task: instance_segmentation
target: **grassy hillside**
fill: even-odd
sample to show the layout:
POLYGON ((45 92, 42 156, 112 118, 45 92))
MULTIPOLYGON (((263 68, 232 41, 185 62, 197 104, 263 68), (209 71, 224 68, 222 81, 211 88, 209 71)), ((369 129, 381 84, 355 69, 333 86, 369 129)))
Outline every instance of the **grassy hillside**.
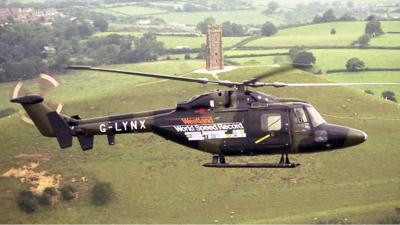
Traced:
MULTIPOLYGON (((366 131, 370 139, 360 146, 333 152, 292 156, 292 160, 302 164, 299 168, 287 170, 251 169, 212 169, 201 167, 201 163, 210 161, 209 155, 188 149, 150 134, 116 136, 117 145, 113 147, 107 146, 105 137, 96 137, 94 150, 82 152, 77 145, 70 149, 60 151, 55 140, 41 137, 35 129, 25 127, 19 120, 18 115, 0 119, 0 127, 8 132, 0 134, 0 173, 14 166, 20 166, 38 159, 41 163, 38 169, 47 171, 52 174, 62 174, 63 184, 70 184, 73 177, 88 177, 89 183, 74 182, 80 193, 80 198, 69 203, 60 203, 51 209, 43 208, 37 213, 27 215, 17 210, 14 199, 17 193, 26 186, 11 178, 0 178, 0 223, 224 223, 312 223, 317 220, 336 218, 346 218, 355 223, 371 223, 400 206, 399 177, 400 144, 397 129, 399 121, 325 118, 330 122, 346 125, 366 131), (117 196, 110 204, 101 207, 90 205, 88 189, 95 180, 111 182, 117 196), (44 163, 37 158, 17 158, 18 153, 33 153, 49 154, 50 160, 44 163)), ((77 72, 64 77, 64 85, 53 94, 66 102, 68 114, 79 114, 85 117, 154 109, 174 106, 175 102, 189 98, 214 87, 168 81, 157 81, 150 79, 77 72)), ((357 89, 339 88, 313 88, 269 89, 263 88, 259 90, 284 97, 294 97, 308 99, 320 112, 341 116, 380 117, 400 119, 398 105, 365 95, 357 89)), ((198 61, 160 62, 120 67, 147 71, 184 74, 190 69, 202 67, 198 61)), ((241 80, 266 70, 266 66, 240 69, 224 74, 221 79, 241 80)), ((278 76, 281 81, 322 82, 321 78, 297 71, 278 76)), ((248 158, 238 158, 233 161, 278 161, 278 155, 248 158)))
MULTIPOLYGON (((361 72, 357 73, 345 73, 331 74, 323 75, 323 78, 333 82, 367 82, 365 83, 372 82, 395 82, 400 83, 400 72, 361 72)), ((393 91, 396 95, 398 99, 400 95, 400 86, 365 86, 360 88, 364 90, 372 90, 377 97, 381 97, 381 93, 388 90, 393 91)))
POLYGON ((181 12, 162 14, 155 16, 165 20, 170 21, 174 21, 190 25, 194 25, 208 17, 212 17, 215 18, 216 22, 220 24, 226 21, 242 24, 262 24, 267 21, 271 21, 275 24, 281 24, 286 22, 278 16, 269 17, 261 13, 266 9, 264 8, 257 8, 259 9, 245 10, 223 11, 216 11, 194 12, 181 12))
MULTIPOLYGON (((371 46, 398 46, 400 42, 400 34, 385 34, 383 35, 372 39, 370 43, 371 46)), ((400 23, 399 21, 399 25, 400 27, 400 23)))
POLYGON ((165 12, 165 11, 155 8, 146 7, 130 5, 130 6, 113 7, 101 8, 97 8, 93 9, 93 11, 101 13, 110 14, 116 16, 135 16, 152 14, 165 12))
POLYGON ((331 49, 329 50, 311 50, 311 51, 317 59, 316 64, 319 67, 324 70, 337 69, 345 69, 345 67, 347 60, 355 56, 365 62, 366 66, 372 68, 400 68, 400 51, 396 50, 370 50, 348 49, 343 49, 339 50, 331 49))
MULTIPOLYGON (((266 37, 249 42, 246 46, 289 46, 304 45, 311 46, 316 45, 339 46, 345 46, 358 39, 364 32, 366 22, 356 21, 358 22, 340 22, 317 24, 279 30, 279 32, 274 36, 270 37, 266 37), (335 35, 330 35, 331 28, 335 28, 337 32, 335 35)), ((396 21, 381 21, 383 31, 396 31, 400 29, 400 22, 396 21)), ((385 42, 390 42, 397 37, 391 37, 392 35, 387 34, 382 37, 382 39, 389 39, 379 42, 380 38, 374 39, 371 43, 371 45, 393 46, 385 42), (374 42, 378 40, 378 43, 374 42), (386 38, 387 36, 391 38, 386 38)))
MULTIPOLYGON (((322 69, 323 71, 335 69, 345 69, 346 61, 351 58, 356 57, 360 59, 365 62, 366 66, 370 68, 400 68, 400 55, 398 50, 379 50, 345 49, 314 49, 309 51, 313 53, 316 58, 316 66, 322 69)), ((224 52, 225 55, 234 55, 257 54, 286 53, 289 51, 286 49, 280 49, 276 50, 268 50, 246 51, 241 51, 237 50, 224 52)), ((235 58, 231 58, 230 60, 243 64, 251 60, 254 60, 260 62, 260 64, 266 64, 268 65, 273 63, 273 58, 276 56, 263 56, 261 57, 253 57, 235 58)))
MULTIPOLYGON (((190 48, 200 48, 202 44, 206 44, 206 38, 205 36, 197 37, 192 37, 172 36, 157 36, 157 40, 164 42, 164 46, 167 48, 174 48, 178 46, 186 46, 190 48)), ((223 40, 223 46, 225 47, 229 47, 237 43, 246 38, 247 37, 224 37, 223 40)))

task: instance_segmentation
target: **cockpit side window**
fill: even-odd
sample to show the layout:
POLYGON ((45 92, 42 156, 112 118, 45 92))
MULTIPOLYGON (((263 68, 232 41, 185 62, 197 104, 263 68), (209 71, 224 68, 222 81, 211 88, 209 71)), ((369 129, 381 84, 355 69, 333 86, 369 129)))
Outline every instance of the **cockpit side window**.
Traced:
POLYGON ((326 122, 323 118, 314 107, 310 106, 307 106, 306 108, 310 117, 311 121, 313 126, 316 127, 324 123, 326 123, 326 122))
POLYGON ((281 114, 276 113, 272 113, 270 114, 263 114, 261 117, 261 129, 266 132, 271 131, 278 131, 282 129, 282 118, 281 114))
POLYGON ((294 119, 295 132, 305 132, 310 130, 311 126, 308 118, 303 107, 297 107, 293 109, 294 119))

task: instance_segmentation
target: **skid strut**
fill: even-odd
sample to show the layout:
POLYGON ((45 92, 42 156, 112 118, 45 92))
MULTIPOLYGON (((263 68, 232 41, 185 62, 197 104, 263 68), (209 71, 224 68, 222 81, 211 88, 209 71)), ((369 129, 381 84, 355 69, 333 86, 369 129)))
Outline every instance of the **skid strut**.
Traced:
POLYGON ((291 163, 290 161, 287 153, 283 153, 281 156, 279 163, 237 163, 233 164, 227 163, 226 164, 225 157, 221 155, 213 155, 212 158, 212 162, 203 164, 204 167, 225 168, 294 168, 300 165, 301 164, 295 163, 291 163))

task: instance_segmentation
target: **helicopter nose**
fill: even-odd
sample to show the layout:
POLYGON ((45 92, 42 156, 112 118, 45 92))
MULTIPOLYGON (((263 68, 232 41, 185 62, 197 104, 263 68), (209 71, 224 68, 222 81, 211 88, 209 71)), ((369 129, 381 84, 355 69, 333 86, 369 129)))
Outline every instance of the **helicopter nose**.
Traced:
POLYGON ((352 146, 360 144, 366 141, 368 136, 367 135, 365 132, 355 129, 351 128, 348 132, 344 145, 347 147, 348 146, 352 146))

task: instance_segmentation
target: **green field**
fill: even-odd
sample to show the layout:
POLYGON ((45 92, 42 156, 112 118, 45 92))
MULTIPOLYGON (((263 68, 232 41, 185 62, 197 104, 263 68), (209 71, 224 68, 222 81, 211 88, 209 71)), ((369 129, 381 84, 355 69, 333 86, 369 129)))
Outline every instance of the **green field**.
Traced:
POLYGON ((326 50, 319 49, 311 50, 311 51, 317 59, 316 64, 319 67, 324 70, 341 69, 345 69, 345 67, 347 60, 355 56, 365 62, 366 66, 372 68, 400 68, 400 50, 371 50, 349 49, 324 49, 326 50))
POLYGON ((399 46, 400 40, 400 34, 384 34, 384 35, 373 38, 370 42, 370 45, 373 46, 399 46))
POLYGON ((288 53, 289 50, 287 49, 275 49, 271 50, 230 50, 224 51, 224 55, 230 56, 241 55, 261 54, 265 54, 282 53, 288 53))
POLYGON ((140 6, 130 5, 132 6, 111 7, 103 8, 96 8, 92 10, 99 13, 101 13, 110 14, 116 16, 135 16, 153 14, 166 12, 162 10, 157 8, 144 7, 140 6))
MULTIPOLYGON (((302 164, 299 168, 287 170, 241 169, 206 169, 200 165, 211 160, 209 155, 188 149, 150 134, 117 136, 115 147, 109 147, 105 137, 96 137, 94 150, 82 152, 76 142, 72 149, 60 150, 55 140, 41 137, 35 129, 26 127, 17 114, 0 119, 0 126, 4 132, 0 136, 0 172, 38 160, 41 164, 37 170, 46 170, 51 174, 62 174, 63 184, 71 184, 71 178, 85 176, 89 179, 88 183, 77 182, 72 184, 79 189, 79 199, 66 203, 60 203, 49 209, 44 207, 30 216, 16 209, 15 197, 19 191, 28 188, 14 178, 0 178, 0 223, 220 223, 311 223, 332 218, 347 219, 354 223, 374 223, 383 216, 392 213, 394 208, 400 206, 399 177, 400 143, 398 139, 399 121, 325 118, 330 122, 349 126, 366 131, 370 137, 366 143, 349 149, 324 153, 292 156, 292 160, 302 164), (112 202, 105 206, 94 206, 90 203, 88 190, 95 180, 111 182, 116 194, 112 202), (44 163, 38 158, 16 158, 19 153, 36 153, 50 155, 50 160, 44 163)), ((176 101, 184 100, 214 87, 170 81, 157 81, 146 78, 94 74, 90 72, 75 72, 63 77, 63 86, 51 93, 52 97, 63 101, 67 106, 66 114, 78 114, 84 117, 148 110, 174 106, 176 101)), ((400 118, 398 105, 366 95, 357 89, 335 87, 322 89, 318 88, 271 89, 263 88, 258 90, 284 97, 295 97, 309 100, 320 112, 338 116, 350 116, 356 113, 360 117, 400 118)), ((139 70, 173 74, 185 74, 193 69, 202 67, 202 61, 189 60, 115 66, 115 68, 139 70)), ((267 69, 265 67, 249 67, 226 73, 220 79, 244 80, 267 69)), ((279 75, 279 80, 289 82, 324 82, 320 77, 297 71, 279 75)), ((233 161, 277 161, 279 156, 238 158, 233 161)), ((10 84, 0 84, 1 93, 7 93, 10 84)), ((2 100, 1 107, 12 107, 2 100)))
POLYGON ((194 25, 208 17, 212 17, 215 18, 216 22, 220 24, 226 21, 242 24, 262 24, 268 21, 272 22, 275 24, 281 24, 286 22, 278 16, 276 17, 269 17, 261 13, 266 9, 260 8, 255 10, 246 10, 224 11, 218 11, 196 12, 177 12, 157 15, 156 17, 162 18, 167 21, 174 21, 189 25, 194 25))
POLYGON ((98 32, 93 35, 95 37, 101 36, 99 37, 103 36, 107 36, 112 34, 125 35, 129 35, 133 36, 138 37, 143 35, 143 33, 137 32, 98 32))
MULTIPOLYGON (((164 42, 164 46, 167 48, 175 48, 178 46, 184 46, 190 48, 200 48, 202 44, 206 44, 206 36, 196 37, 172 36, 157 36, 157 40, 164 42)), ((246 38, 247 37, 224 37, 223 40, 223 45, 225 48, 233 45, 237 43, 246 38)))
MULTIPOLYGON (((334 46, 348 46, 360 36, 364 33, 365 22, 336 22, 332 23, 317 24, 279 30, 275 36, 261 38, 250 42, 245 46, 262 46, 266 47, 273 46, 293 46, 300 45, 313 46, 317 45, 334 46), (335 35, 330 35, 331 28, 335 28, 337 32, 335 35)), ((396 21, 382 21, 382 29, 385 31, 396 31, 400 29, 400 22, 396 21)), ((388 38, 385 36, 393 36, 386 33, 381 39, 389 39, 379 42, 378 38, 371 41, 371 45, 375 45, 382 44, 382 46, 393 46, 391 43, 399 38, 397 37, 388 38), (377 44, 373 42, 378 41, 377 44), (388 44, 385 42, 391 42, 388 44)))
MULTIPOLYGON (((204 44, 206 43, 206 37, 204 36, 176 36, 158 35, 156 40, 163 42, 165 48, 170 49, 176 48, 180 46, 182 47, 193 48, 199 48, 204 44)), ((107 36, 112 34, 125 35, 129 35, 137 37, 142 36, 142 33, 136 32, 99 32, 94 35, 94 37, 103 36, 107 36)), ((223 40, 223 45, 225 48, 233 45, 237 43, 246 38, 247 37, 224 37, 223 40)))
MULTIPOLYGON (((382 82, 395 82, 400 83, 400 72, 366 72, 348 73, 328 74, 322 76, 323 78, 333 82, 363 82, 367 83, 382 82)), ((381 97, 382 92, 388 90, 392 91, 396 94, 398 101, 400 94, 400 87, 396 86, 361 86, 360 88, 364 90, 371 90, 375 93, 374 96, 381 97)))

